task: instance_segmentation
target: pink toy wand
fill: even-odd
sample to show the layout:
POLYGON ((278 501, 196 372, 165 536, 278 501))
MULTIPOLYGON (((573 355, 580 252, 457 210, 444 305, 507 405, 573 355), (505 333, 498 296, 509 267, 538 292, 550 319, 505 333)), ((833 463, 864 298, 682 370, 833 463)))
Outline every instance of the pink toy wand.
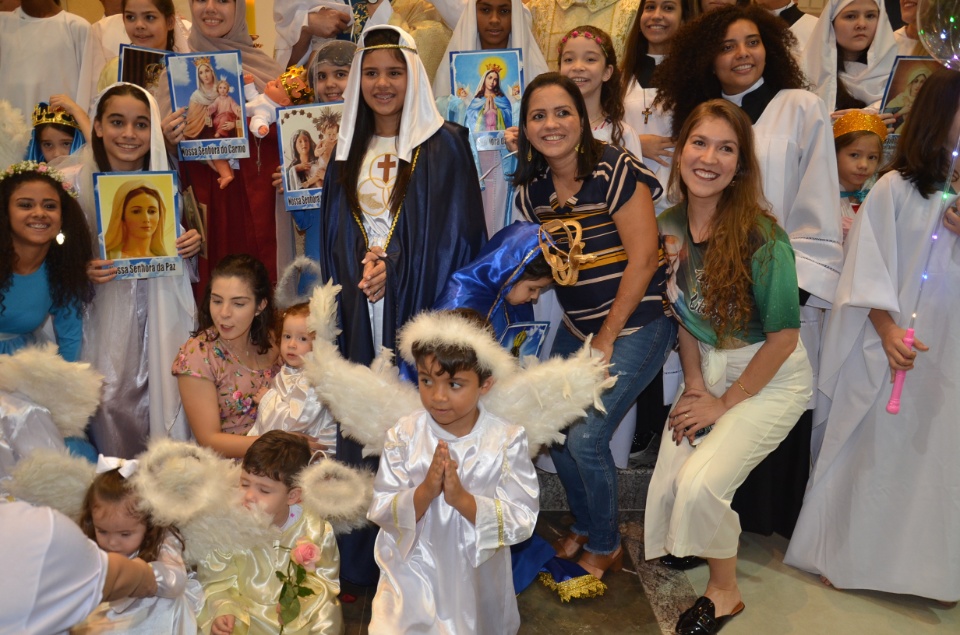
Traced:
MULTIPOLYGON (((898 369, 895 373, 894 384, 890 398, 886 407, 887 412, 891 414, 899 414, 901 395, 906 375, 906 371, 898 369)), ((911 317, 911 326, 906 331, 902 341, 908 348, 912 348, 914 341, 914 330, 912 326, 916 313, 911 317)))
MULTIPOLYGON (((945 182, 941 200, 937 223, 934 227, 934 232, 931 237, 932 245, 927 255, 918 291, 917 306, 924 289, 924 283, 928 277, 928 270, 934 246, 937 241, 940 227, 943 223, 944 214, 948 208, 947 201, 953 196, 956 202, 956 195, 951 193, 949 177, 945 182)), ((894 383, 890 398, 886 407, 887 412, 891 414, 899 414, 900 408, 901 396, 906 376, 906 371, 899 370, 895 372, 894 383)), ((916 319, 916 312, 913 312, 909 325, 902 340, 908 348, 912 348, 915 340, 913 327, 916 319)), ((957 161, 958 154, 960 154, 960 139, 959 137, 952 153, 950 166, 947 172, 948 176, 952 174, 957 161)))

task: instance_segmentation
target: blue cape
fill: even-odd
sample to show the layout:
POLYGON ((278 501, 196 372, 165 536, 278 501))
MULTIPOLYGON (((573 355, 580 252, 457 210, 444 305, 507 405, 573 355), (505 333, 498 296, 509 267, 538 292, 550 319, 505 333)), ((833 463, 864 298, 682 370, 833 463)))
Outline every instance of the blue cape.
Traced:
POLYGON ((481 251, 475 260, 455 272, 447 282, 434 308, 443 310, 461 308, 468 308, 476 311, 488 319, 494 328, 498 341, 511 323, 534 320, 533 306, 529 303, 513 306, 506 301, 506 296, 520 278, 528 264, 541 253, 538 242, 539 224, 528 222, 516 222, 500 230, 481 251))

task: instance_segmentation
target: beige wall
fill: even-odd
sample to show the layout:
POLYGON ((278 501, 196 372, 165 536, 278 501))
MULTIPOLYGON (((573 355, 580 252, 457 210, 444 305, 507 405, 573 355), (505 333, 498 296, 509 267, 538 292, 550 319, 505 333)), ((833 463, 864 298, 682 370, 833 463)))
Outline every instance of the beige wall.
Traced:
MULTIPOLYGON (((259 0, 256 4, 256 26, 261 36, 258 40, 263 46, 264 50, 272 55, 275 39, 275 32, 273 28, 273 18, 272 14, 273 0, 259 0)), ((61 5, 65 9, 83 17, 92 23, 100 19, 103 15, 103 8, 98 0, 61 0, 61 5)), ((190 20, 189 4, 188 0, 173 0, 179 14, 190 20)))

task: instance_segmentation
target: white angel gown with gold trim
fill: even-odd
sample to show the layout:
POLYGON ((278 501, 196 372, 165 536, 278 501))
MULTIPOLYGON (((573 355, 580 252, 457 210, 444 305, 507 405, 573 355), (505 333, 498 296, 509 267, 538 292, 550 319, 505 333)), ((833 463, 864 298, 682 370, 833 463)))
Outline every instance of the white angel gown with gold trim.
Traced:
POLYGON ((369 631, 372 635, 388 633, 507 634, 518 632, 520 620, 512 578, 510 547, 532 536, 539 508, 539 487, 535 470, 529 456, 525 431, 489 413, 481 407, 480 415, 471 433, 459 438, 447 433, 423 409, 400 420, 387 434, 368 518, 381 527, 374 550, 381 574, 373 605, 369 631), (470 523, 440 495, 432 501, 422 518, 416 521, 413 499, 415 490, 424 480, 440 439, 445 440, 464 489, 476 496, 477 507, 476 524, 470 523))

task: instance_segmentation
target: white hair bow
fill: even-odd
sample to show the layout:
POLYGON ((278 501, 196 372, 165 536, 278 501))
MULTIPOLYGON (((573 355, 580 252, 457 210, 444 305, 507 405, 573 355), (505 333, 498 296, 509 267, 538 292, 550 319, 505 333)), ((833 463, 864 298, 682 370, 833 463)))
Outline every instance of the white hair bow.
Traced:
POLYGON ((138 460, 130 460, 114 457, 107 457, 101 454, 98 457, 96 469, 96 474, 100 474, 114 469, 118 469, 121 476, 125 479, 129 478, 137 471, 138 465, 138 460))

